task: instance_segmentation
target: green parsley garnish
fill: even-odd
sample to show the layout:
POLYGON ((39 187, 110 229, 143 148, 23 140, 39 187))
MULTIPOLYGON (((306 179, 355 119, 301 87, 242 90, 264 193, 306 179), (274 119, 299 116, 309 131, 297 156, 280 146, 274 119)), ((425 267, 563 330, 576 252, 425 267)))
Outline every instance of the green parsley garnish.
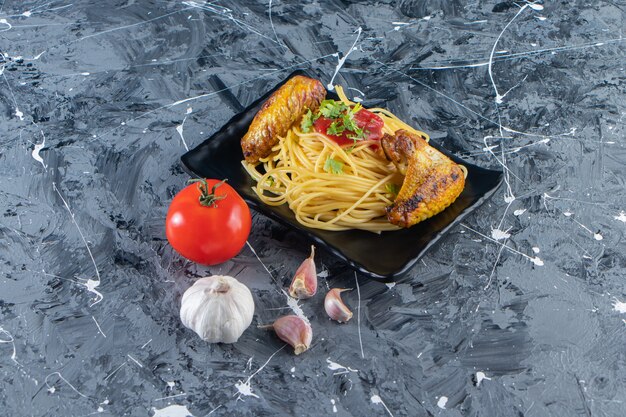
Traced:
POLYGON ((316 121, 319 116, 320 115, 315 115, 311 112, 310 108, 304 116, 301 123, 301 129, 304 133, 308 133, 310 132, 314 122, 316 121))
POLYGON ((329 99, 327 100, 323 100, 320 105, 319 113, 325 117, 332 119, 339 117, 340 114, 348 110, 348 106, 347 106, 342 102, 329 99))
POLYGON ((336 174, 341 174, 343 173, 343 169, 344 163, 341 162, 329 157, 325 162, 323 169, 327 172, 329 173, 336 174))
POLYGON ((358 140, 364 139, 367 132, 358 126, 353 116, 362 109, 362 105, 358 103, 351 108, 342 102, 330 99, 322 101, 317 112, 314 113, 309 109, 302 119, 301 124, 301 130, 305 133, 311 132, 313 125, 318 118, 322 116, 333 121, 326 130, 327 135, 339 136, 346 133, 346 137, 353 140, 355 145, 358 140))
POLYGON ((385 186, 385 189, 391 194, 395 196, 397 196, 400 190, 400 186, 396 185, 398 184, 391 183, 387 183, 385 186))
POLYGON ((339 120, 332 122, 330 126, 327 129, 326 133, 329 135, 341 135, 346 129, 346 128, 345 124, 341 124, 339 120))

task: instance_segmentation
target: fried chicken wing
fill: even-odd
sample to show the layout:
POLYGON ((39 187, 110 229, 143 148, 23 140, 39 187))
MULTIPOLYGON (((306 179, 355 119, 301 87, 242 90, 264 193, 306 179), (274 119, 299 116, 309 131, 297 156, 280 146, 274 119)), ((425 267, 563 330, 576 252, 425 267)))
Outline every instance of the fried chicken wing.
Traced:
POLYGON ((291 126, 302 118, 305 112, 309 109, 314 113, 326 95, 326 90, 320 81, 303 76, 294 76, 269 97, 253 120, 246 135, 240 140, 245 160, 250 163, 257 163, 259 159, 269 155, 272 148, 279 142, 279 136, 285 135, 291 126))
POLYGON ((388 159, 393 162, 401 173, 405 175, 403 184, 393 204, 387 207, 387 216, 390 223, 403 227, 410 227, 441 212, 458 198, 464 188, 465 182, 464 173, 460 166, 431 146, 421 137, 405 130, 397 130, 394 136, 386 134, 381 140, 383 152, 388 159))

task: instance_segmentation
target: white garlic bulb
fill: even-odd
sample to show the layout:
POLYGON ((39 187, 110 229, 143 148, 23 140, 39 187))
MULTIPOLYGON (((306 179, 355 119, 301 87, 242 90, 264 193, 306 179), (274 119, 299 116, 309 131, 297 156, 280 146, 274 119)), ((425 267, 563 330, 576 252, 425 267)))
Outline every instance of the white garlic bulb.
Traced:
POLYGON ((196 332, 202 339, 211 343, 235 343, 246 329, 251 324, 254 312, 254 302, 249 288, 232 277, 215 275, 197 280, 184 294, 182 298, 180 315, 182 323, 187 327, 196 332))

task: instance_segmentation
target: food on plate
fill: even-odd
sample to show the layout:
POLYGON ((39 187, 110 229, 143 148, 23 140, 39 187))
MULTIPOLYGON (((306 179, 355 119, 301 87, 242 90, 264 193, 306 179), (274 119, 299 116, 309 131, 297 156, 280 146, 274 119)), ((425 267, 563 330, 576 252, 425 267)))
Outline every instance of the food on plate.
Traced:
POLYGON ((353 314, 343 301, 341 297, 341 293, 346 291, 350 291, 350 289, 334 288, 329 290, 325 297, 324 306, 325 310, 327 314, 330 318, 339 322, 340 323, 345 323, 352 318, 353 314))
POLYGON ((262 328, 269 328, 273 329, 277 336, 282 340, 290 345, 294 348, 294 353, 298 355, 308 350, 312 341, 312 329, 309 323, 301 317, 294 315, 287 315, 276 320, 272 325, 266 326, 259 326, 262 328))
POLYGON ((189 185, 179 192, 171 202, 166 219, 166 235, 169 242, 176 251, 189 260, 206 265, 213 265, 225 262, 238 254, 245 244, 251 229, 251 215, 248 206, 238 193, 224 181, 213 179, 200 179, 189 185))
POLYGON ((404 180, 401 188, 391 206, 387 207, 387 216, 390 222, 401 227, 409 227, 439 213, 455 201, 464 188, 465 176, 462 168, 440 152, 429 145, 421 136, 405 130, 397 130, 393 136, 385 134, 381 140, 383 150, 387 158, 393 162, 400 173, 404 174, 404 180))
POLYGON ((181 303, 180 317, 183 324, 195 332, 204 340, 211 343, 235 343, 246 329, 250 326, 254 312, 254 303, 251 292, 246 286, 230 276, 216 276, 200 278, 189 288, 184 293, 181 303))
POLYGON ((297 299, 305 299, 310 298, 316 294, 317 290, 317 275, 314 260, 315 247, 311 245, 311 253, 309 257, 305 259, 296 271, 289 289, 290 296, 297 299))
POLYGON ((324 86, 317 80, 302 76, 294 76, 267 100, 254 119, 247 133, 241 140, 241 144, 245 159, 249 163, 256 163, 262 157, 267 156, 278 142, 280 137, 284 136, 294 123, 299 121, 306 110, 316 111, 326 92, 324 86))
POLYGON ((394 230, 411 226, 442 211, 457 198, 463 189, 467 171, 430 146, 428 135, 409 126, 387 110, 380 108, 367 109, 347 99, 341 87, 335 87, 340 100, 325 99, 326 92, 318 81, 298 75, 297 90, 290 80, 272 95, 257 114, 241 143, 245 158, 242 162, 249 175, 257 182, 253 190, 265 204, 277 206, 287 204, 301 224, 308 227, 332 231, 359 229, 375 232, 394 230))

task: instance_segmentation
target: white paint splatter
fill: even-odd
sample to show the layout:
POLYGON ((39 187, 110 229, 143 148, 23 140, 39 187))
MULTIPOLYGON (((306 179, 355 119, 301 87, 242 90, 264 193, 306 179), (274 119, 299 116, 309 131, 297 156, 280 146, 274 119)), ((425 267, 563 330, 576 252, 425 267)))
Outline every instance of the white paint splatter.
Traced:
POLYGON ((540 258, 536 257, 532 257, 509 246, 476 230, 475 230, 464 224, 461 224, 461 226, 475 233, 484 238, 500 245, 505 248, 511 252, 522 256, 526 258, 535 264, 535 265, 542 266, 544 262, 540 258))
POLYGON ((614 216, 614 219, 622 222, 626 223, 626 213, 624 211, 620 211, 619 215, 618 216, 614 216))
POLYGON ((362 359, 365 359, 364 355, 362 339, 361 330, 361 298, 360 289, 356 272, 354 272, 355 281, 357 290, 358 301, 357 310, 357 326, 360 348, 360 350, 362 359))
POLYGON ((566 211, 562 213, 567 217, 569 217, 573 215, 573 213, 568 211, 566 211))
MULTIPOLYGON (((278 45, 282 45, 281 43, 274 39, 263 34, 251 26, 247 23, 234 17, 233 10, 223 6, 219 5, 213 3, 205 2, 201 4, 195 1, 183 1, 183 4, 187 5, 191 7, 198 8, 215 14, 219 16, 224 17, 230 20, 242 29, 246 29, 253 33, 270 41, 278 45)), ((168 15, 164 15, 160 17, 164 17, 168 15)))
POLYGON ((102 331, 101 327, 97 321, 96 320, 94 316, 92 316, 92 318, 98 329, 98 330, 102 335, 102 336, 106 338, 107 337, 105 333, 102 331))
POLYGON ((295 373, 296 369, 295 367, 292 367, 290 370, 291 373, 295 373))
POLYGON ((239 395, 238 399, 240 399, 242 395, 245 396, 251 396, 256 398, 260 397, 252 392, 251 381, 249 380, 244 381, 246 382, 239 381, 235 384, 235 388, 237 389, 239 395))
POLYGON ((95 289, 100 285, 101 279, 99 271, 93 255, 85 237, 83 233, 75 219, 75 217, 68 204, 58 189, 55 182, 53 182, 53 188, 57 193, 61 199, 81 237, 82 240, 86 248, 94 267, 97 280, 88 279, 84 284, 88 291, 94 293, 96 297, 93 302, 90 307, 102 301, 103 296, 100 292, 95 289))
POLYGON ((512 235, 506 231, 503 231, 499 229, 492 229, 491 231, 491 235, 493 239, 498 240, 502 240, 507 239, 512 235))
POLYGON ((527 5, 532 9, 536 11, 540 11, 544 9, 544 6, 540 4, 536 3, 532 3, 527 5))
POLYGON ((176 394, 163 397, 159 398, 156 398, 152 401, 157 401, 168 400, 174 398, 186 396, 189 394, 183 392, 183 393, 176 394))
POLYGON ((311 324, 298 303, 298 300, 291 297, 289 295, 286 291, 282 290, 283 294, 286 296, 287 300, 287 304, 296 316, 300 317, 300 318, 308 324, 311 324))
POLYGON ((210 411, 207 415, 207 417, 211 415, 216 411, 222 407, 224 406, 221 404, 219 405, 210 411))
POLYGON ((372 395, 370 399, 373 404, 381 404, 391 417, 393 417, 393 415, 386 405, 382 399, 379 395, 372 395))
POLYGON ((129 354, 127 354, 127 357, 133 361, 135 363, 141 368, 145 367, 136 359, 129 354))
POLYGON ((392 283, 385 283, 385 285, 389 288, 387 289, 391 289, 394 288, 397 284, 394 282, 390 282, 392 283))
POLYGON ((538 247, 533 247, 532 249, 534 253, 538 253, 540 252, 540 248, 538 247))
MULTIPOLYGON (((277 34, 277 32, 273 23, 272 14, 272 0, 269 0, 268 12, 269 16, 270 25, 274 34, 275 40, 276 38, 276 43, 279 43, 280 45, 280 40, 277 34)), ((283 49, 285 50, 286 49, 283 45, 283 49)))
POLYGON ((337 411, 337 408, 335 404, 337 402, 333 399, 330 400, 330 401, 333 407, 332 410, 333 408, 333 413, 337 413, 338 409, 337 411))
POLYGON ((626 312, 626 302, 622 302, 615 298, 613 304, 614 310, 620 313, 625 314, 626 312))
POLYGON ((476 374, 476 378, 477 382, 476 387, 480 386, 481 382, 484 380, 491 380, 491 378, 487 377, 484 372, 480 371, 479 370, 476 374))
POLYGON ((500 105, 507 93, 500 95, 497 88, 493 75, 492 69, 493 63, 493 59, 496 49, 498 43, 500 39, 504 33, 507 29, 513 22, 529 5, 532 9, 533 5, 531 4, 527 4, 522 6, 518 12, 514 16, 504 27, 496 39, 492 48, 489 59, 488 68, 488 73, 496 95, 495 98, 495 102, 500 105))
POLYGON ((189 149, 186 143, 183 133, 184 124, 186 120, 187 117, 185 117, 182 122, 181 124, 176 126, 176 130, 178 133, 182 141, 182 143, 184 147, 188 152, 189 150, 189 149))
POLYGON ((328 270, 324 270, 320 272, 316 275, 320 278, 327 278, 329 276, 329 272, 328 270))
POLYGON ((358 372, 358 370, 357 369, 353 369, 349 367, 344 366, 338 363, 334 362, 329 358, 327 358, 326 361, 328 364, 328 369, 335 371, 341 371, 333 373, 333 375, 339 375, 351 372, 358 372))
POLYGON ((360 37, 362 32, 362 28, 358 27, 356 31, 357 32, 357 36, 354 42, 348 51, 344 55, 341 59, 337 53, 338 62, 332 77, 327 85, 328 90, 332 91, 334 90, 334 86, 333 82, 338 73, 344 64, 349 55, 356 49, 356 45, 360 37))
POLYGON ((23 114, 17 106, 15 109, 15 116, 19 118, 22 122, 24 119, 23 114))
POLYGON ((599 241, 603 240, 603 236, 599 233, 597 232, 593 234, 595 240, 599 241))
POLYGON ((544 264, 544 262, 538 257, 533 257, 535 258, 531 258, 531 260, 535 265, 539 266, 543 266, 544 264))
POLYGON ((100 284, 100 279, 96 280, 88 279, 84 284, 88 292, 94 293, 95 297, 92 304, 89 305, 92 306, 99 303, 104 298, 102 294, 97 290, 96 289, 100 284))
POLYGON ((0 332, 9 338, 7 339, 0 339, 0 344, 8 343, 12 343, 13 351, 11 355, 11 360, 18 365, 19 365, 19 363, 16 359, 16 348, 14 339, 10 332, 6 331, 1 325, 0 328, 0 332))
POLYGON ((536 16, 537 19, 541 21, 545 21, 547 18, 544 16, 536 16))
POLYGON ((250 396, 258 398, 260 397, 252 392, 251 382, 252 378, 268 365, 272 358, 279 352, 288 345, 285 344, 271 355, 269 357, 265 363, 260 367, 244 381, 238 381, 235 385, 236 390, 237 388, 238 394, 237 400, 242 400, 241 397, 244 396, 250 396))
POLYGON ((32 15, 32 11, 26 11, 22 13, 22 16, 29 17, 32 15))
POLYGON ((441 396, 438 400, 437 402, 437 406, 442 409, 446 409, 446 405, 448 401, 448 397, 444 396, 441 396))
POLYGON ((88 397, 79 391, 68 381, 64 378, 60 372, 54 372, 48 375, 47 375, 44 382, 48 388, 48 392, 53 393, 57 390, 56 389, 54 385, 49 385, 48 380, 51 376, 55 375, 57 376, 69 386, 74 391, 78 394, 84 398, 88 398, 88 397))
POLYGON ((169 388, 174 388, 175 386, 175 382, 173 381, 167 381, 166 384, 167 384, 169 388))
POLYGON ((174 405, 170 405, 162 409, 157 409, 153 407, 152 408, 153 413, 152 417, 194 417, 190 411, 188 410, 186 406, 182 405, 174 405))
POLYGON ((516 216, 520 216, 521 215, 527 211, 527 209, 517 209, 519 210, 515 210, 513 214, 516 216))
POLYGON ((105 377, 103 381, 106 381, 118 372, 120 369, 126 365, 127 365, 127 361, 124 361, 123 363, 116 368, 105 377))

